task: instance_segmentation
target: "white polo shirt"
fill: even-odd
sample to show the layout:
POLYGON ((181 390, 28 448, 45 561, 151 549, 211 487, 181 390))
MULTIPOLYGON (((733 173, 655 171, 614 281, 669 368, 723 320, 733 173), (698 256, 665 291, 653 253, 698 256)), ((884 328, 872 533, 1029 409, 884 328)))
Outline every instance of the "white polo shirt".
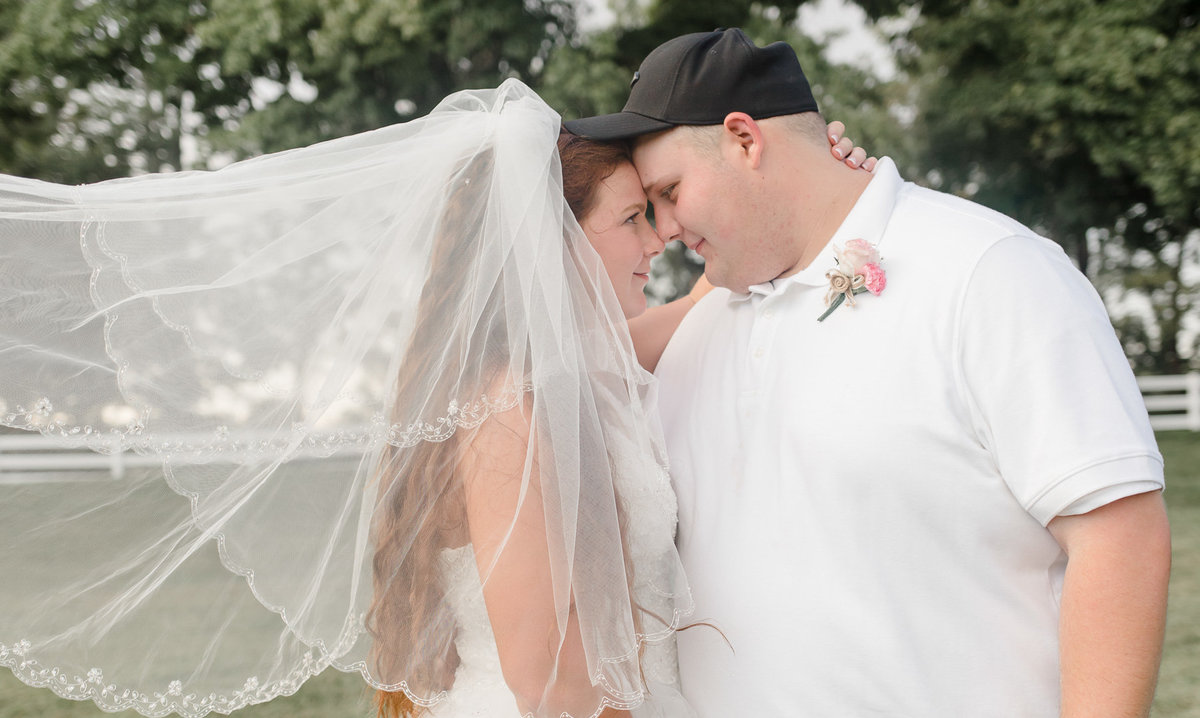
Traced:
POLYGON ((715 289, 690 312, 659 361, 660 403, 679 501, 678 543, 696 603, 695 619, 712 621, 724 634, 699 626, 678 637, 683 691, 702 716, 761 716, 959 718, 1058 716, 1057 621, 1065 555, 1044 527, 1054 516, 1162 487, 1162 465, 1139 391, 1098 296, 1058 246, 1002 215, 964 200, 904 183, 886 158, 830 245, 861 237, 878 246, 889 283, 880 296, 861 295, 820 323, 827 272, 835 263, 831 247, 799 274, 751 288, 746 296, 715 289))

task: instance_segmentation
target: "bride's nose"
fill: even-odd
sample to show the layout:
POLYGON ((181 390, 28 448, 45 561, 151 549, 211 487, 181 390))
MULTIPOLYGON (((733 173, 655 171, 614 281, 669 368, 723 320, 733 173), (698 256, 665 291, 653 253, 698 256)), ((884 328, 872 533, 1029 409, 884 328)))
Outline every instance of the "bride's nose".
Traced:
POLYGON ((656 230, 647 223, 643 232, 642 241, 643 254, 648 257, 653 257, 658 255, 664 250, 666 243, 659 235, 656 230))

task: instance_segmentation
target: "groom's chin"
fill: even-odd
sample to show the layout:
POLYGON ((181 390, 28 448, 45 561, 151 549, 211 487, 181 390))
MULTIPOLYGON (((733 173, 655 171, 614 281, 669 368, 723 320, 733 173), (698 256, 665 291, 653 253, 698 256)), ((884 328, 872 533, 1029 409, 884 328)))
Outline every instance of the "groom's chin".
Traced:
POLYGON ((719 273, 715 274, 711 273, 708 267, 712 265, 706 265, 706 275, 710 283, 715 287, 724 288, 738 294, 746 294, 753 283, 742 279, 738 279, 723 277, 719 273))

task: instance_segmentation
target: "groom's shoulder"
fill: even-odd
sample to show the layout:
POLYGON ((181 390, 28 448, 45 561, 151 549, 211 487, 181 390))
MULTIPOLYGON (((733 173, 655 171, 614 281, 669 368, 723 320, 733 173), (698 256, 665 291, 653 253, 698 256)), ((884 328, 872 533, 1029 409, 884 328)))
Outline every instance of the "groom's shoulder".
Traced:
POLYGON ((1067 283, 1087 285, 1087 281, 1070 260, 1062 246, 1007 215, 968 199, 906 183, 887 228, 892 253, 907 259, 914 273, 925 273, 928 284, 950 292, 955 285, 963 291, 978 291, 981 276, 1020 278, 1021 282, 1005 281, 999 284, 1007 291, 1026 291, 1031 276, 1049 277, 1048 281, 1057 285, 1067 283))
POLYGON ((910 230, 914 229, 934 235, 941 235, 961 241, 979 242, 985 245, 1002 238, 1020 235, 1035 237, 1036 233, 1028 227, 1010 216, 968 199, 948 193, 924 187, 908 182, 904 186, 893 220, 899 222, 900 226, 910 230))

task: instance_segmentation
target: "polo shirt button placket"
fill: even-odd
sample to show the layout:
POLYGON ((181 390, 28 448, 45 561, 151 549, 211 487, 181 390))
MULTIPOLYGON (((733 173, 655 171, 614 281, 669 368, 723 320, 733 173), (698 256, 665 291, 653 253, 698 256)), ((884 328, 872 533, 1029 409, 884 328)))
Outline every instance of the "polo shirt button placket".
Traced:
MULTIPOLYGON (((767 356, 767 347, 772 340, 772 335, 775 329, 774 320, 776 312, 774 305, 775 296, 765 298, 757 309, 755 322, 751 337, 751 356, 755 373, 762 371, 762 360, 767 356)), ((758 377, 756 376, 756 385, 758 377)))

